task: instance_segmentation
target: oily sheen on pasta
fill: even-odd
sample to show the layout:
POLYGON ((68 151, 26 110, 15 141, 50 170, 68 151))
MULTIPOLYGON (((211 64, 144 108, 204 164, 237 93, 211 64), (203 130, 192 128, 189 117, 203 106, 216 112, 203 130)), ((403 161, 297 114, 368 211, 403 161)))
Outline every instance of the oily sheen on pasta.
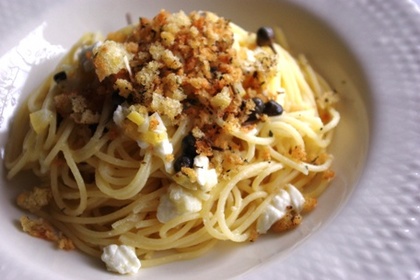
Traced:
POLYGON ((209 12, 173 13, 162 11, 152 19, 140 18, 138 22, 108 35, 105 39, 96 34, 85 34, 69 52, 44 84, 30 96, 15 118, 6 156, 9 179, 26 170, 32 171, 41 180, 17 197, 17 204, 32 213, 21 218, 22 229, 35 236, 54 241, 63 249, 77 248, 106 262, 108 269, 121 273, 135 273, 140 266, 146 267, 199 256, 221 241, 246 242, 255 241, 263 234, 293 229, 302 222, 302 213, 314 210, 317 199, 335 174, 331 169, 332 156, 327 152, 333 132, 339 121, 339 113, 333 108, 338 96, 311 67, 303 56, 293 57, 284 46, 273 42, 270 28, 262 28, 256 33, 246 31, 225 19, 209 12), (134 263, 136 269, 128 269, 119 262, 134 263))

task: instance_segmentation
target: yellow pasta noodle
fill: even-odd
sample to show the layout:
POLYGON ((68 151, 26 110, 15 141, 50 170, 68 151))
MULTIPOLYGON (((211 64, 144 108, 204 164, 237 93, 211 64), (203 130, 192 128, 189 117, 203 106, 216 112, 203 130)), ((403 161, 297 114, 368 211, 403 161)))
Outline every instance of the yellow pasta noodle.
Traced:
MULTIPOLYGON (((103 256, 103 249, 112 244, 132 247, 143 268, 196 257, 209 250, 220 240, 237 242, 256 241, 260 235, 295 228, 301 221, 301 213, 313 210, 317 199, 334 175, 331 166, 333 157, 326 151, 341 117, 334 107, 338 97, 325 80, 316 73, 304 56, 293 57, 286 47, 276 43, 269 36, 262 44, 260 39, 271 32, 269 28, 262 28, 257 33, 249 32, 223 18, 209 12, 173 13, 162 11, 152 19, 140 18, 139 22, 112 33, 103 38, 96 34, 85 34, 62 60, 58 67, 38 90, 31 94, 15 118, 5 160, 10 180, 24 170, 30 170, 41 179, 34 190, 21 193, 17 204, 33 213, 57 231, 57 236, 44 235, 40 237, 61 242, 64 249, 75 247, 95 257, 103 256)), ((39 235, 36 228, 27 230, 33 235, 39 235)), ((285 39, 277 29, 276 34, 285 39)))

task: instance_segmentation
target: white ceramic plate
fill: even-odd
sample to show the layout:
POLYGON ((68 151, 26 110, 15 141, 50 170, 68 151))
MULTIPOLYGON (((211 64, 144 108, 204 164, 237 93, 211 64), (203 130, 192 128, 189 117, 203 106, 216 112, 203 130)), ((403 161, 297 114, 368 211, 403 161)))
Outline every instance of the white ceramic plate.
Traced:
MULTIPOLYGON (((280 236, 267 236, 250 245, 223 244, 202 258, 141 270, 138 275, 123 278, 160 279, 211 279, 215 278, 274 279, 418 279, 420 274, 420 149, 417 143, 420 138, 420 11, 413 1, 319 0, 173 1, 75 1, 0 1, 0 151, 3 158, 9 123, 19 100, 35 89, 53 68, 63 54, 85 31, 109 32, 125 25, 125 13, 129 12, 134 16, 153 16, 162 8, 172 11, 211 10, 250 30, 255 30, 261 25, 282 26, 295 52, 304 52, 315 66, 340 93, 342 121, 338 129, 332 149, 336 159, 334 166, 338 176, 319 202, 319 207, 307 217, 298 229, 280 236)), ((25 184, 25 177, 11 182, 2 179, 0 201, 0 279, 118 279, 122 277, 107 272, 101 262, 75 252, 63 252, 55 249, 47 242, 29 237, 20 231, 17 221, 21 214, 14 204, 14 198, 20 185, 25 184)), ((5 172, 1 169, 1 179, 5 172)))

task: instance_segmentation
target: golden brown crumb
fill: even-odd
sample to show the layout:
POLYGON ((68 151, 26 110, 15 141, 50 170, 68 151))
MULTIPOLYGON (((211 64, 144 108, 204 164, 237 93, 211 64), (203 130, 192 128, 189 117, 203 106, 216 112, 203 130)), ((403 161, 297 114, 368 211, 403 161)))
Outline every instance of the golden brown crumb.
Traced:
POLYGON ((302 213, 306 213, 310 212, 315 209, 315 208, 317 204, 317 199, 312 197, 307 197, 306 195, 304 204, 303 206, 302 213))
POLYGON ((186 175, 188 177, 189 181, 189 182, 193 183, 197 181, 197 175, 194 169, 186 167, 182 167, 181 170, 182 174, 186 175))
POLYGON ((57 110, 60 115, 64 118, 70 117, 74 122, 82 124, 94 124, 98 122, 100 117, 99 113, 92 111, 91 107, 89 104, 90 102, 84 96, 80 95, 75 92, 68 93, 63 93, 58 95, 54 97, 54 102, 57 110))
POLYGON ((41 218, 34 219, 30 219, 30 218, 26 216, 21 216, 20 221, 23 231, 26 232, 32 236, 50 241, 56 241, 58 238, 56 232, 52 226, 48 222, 41 218))
POLYGON ((213 155, 213 151, 211 145, 211 143, 205 138, 203 138, 196 141, 196 146, 198 154, 204 155, 207 156, 211 156, 213 155))
POLYGON ((162 96, 162 95, 157 93, 153 93, 152 98, 151 108, 156 112, 157 112, 161 115, 165 115, 169 117, 170 120, 175 120, 175 119, 178 115, 182 113, 183 106, 179 100, 174 99, 167 97, 162 96))
POLYGON ((100 82, 108 76, 112 74, 116 74, 123 69, 128 70, 126 61, 127 62, 131 59, 133 55, 127 51, 126 47, 121 43, 109 40, 106 40, 103 44, 99 46, 95 54, 94 61, 96 72, 100 82))
POLYGON ((23 231, 34 237, 40 238, 48 241, 52 241, 56 243, 59 249, 67 250, 71 250, 76 249, 72 241, 61 233, 56 231, 52 225, 42 218, 32 219, 26 216, 21 216, 20 221, 23 231))
POLYGON ((171 162, 175 159, 174 158, 173 154, 169 154, 171 155, 167 155, 166 154, 165 159, 167 162, 171 162))
POLYGON ((58 240, 57 241, 57 245, 59 249, 64 250, 68 250, 66 251, 72 250, 76 249, 75 248, 74 244, 71 239, 68 238, 64 236, 60 236, 58 240))
POLYGON ((17 202, 18 206, 22 208, 31 212, 35 212, 40 210, 43 207, 47 205, 51 199, 52 195, 50 189, 36 187, 31 191, 26 191, 18 195, 17 200, 17 202))
POLYGON ((240 165, 244 163, 244 161, 242 157, 238 154, 234 152, 230 151, 228 151, 225 156, 225 160, 227 164, 238 165, 240 165))
POLYGON ((158 127, 159 123, 159 121, 157 119, 153 118, 150 121, 149 126, 149 130, 153 131, 154 130, 158 127))
POLYGON ((122 79, 117 79, 113 87, 116 90, 118 90, 120 96, 127 98, 129 95, 133 90, 133 85, 128 80, 122 79))
MULTIPOLYGON (((293 211, 288 211, 284 217, 273 224, 271 228, 272 231, 277 233, 288 230, 293 229, 300 225, 303 219, 301 215, 296 213, 292 210, 293 211)), ((317 199, 315 198, 309 197, 305 197, 305 201, 303 206, 302 213, 307 213, 311 211, 316 207, 317 203, 317 199)))
POLYGON ((300 146, 295 146, 295 147, 291 149, 290 154, 293 159, 300 161, 306 161, 307 158, 306 153, 304 148, 300 146))
POLYGON ((261 155, 263 160, 268 161, 272 160, 271 159, 271 157, 270 150, 268 148, 264 147, 261 149, 262 153, 261 155))
POLYGON ((299 214, 295 214, 291 212, 287 212, 287 213, 284 217, 273 224, 271 228, 272 231, 277 233, 295 228, 301 223, 302 219, 302 218, 299 214))
POLYGON ((322 178, 326 180, 332 180, 335 176, 335 172, 333 170, 329 169, 325 171, 324 170, 322 178))

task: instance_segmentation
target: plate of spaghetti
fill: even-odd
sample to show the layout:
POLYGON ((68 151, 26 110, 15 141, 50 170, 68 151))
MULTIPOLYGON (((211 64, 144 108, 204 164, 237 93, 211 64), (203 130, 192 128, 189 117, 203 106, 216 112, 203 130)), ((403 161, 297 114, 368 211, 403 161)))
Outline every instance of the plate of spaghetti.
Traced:
POLYGON ((22 1, 2 5, 4 45, 0 47, 0 70, 2 173, 2 238, 0 242, 2 279, 80 279, 109 279, 146 277, 180 279, 238 278, 242 279, 383 278, 416 278, 420 258, 414 253, 419 250, 419 165, 415 140, 419 132, 417 108, 420 88, 420 35, 415 29, 420 20, 419 8, 413 3, 385 3, 305 1, 225 2, 187 1, 123 1, 55 2, 47 0, 33 4, 22 1))

